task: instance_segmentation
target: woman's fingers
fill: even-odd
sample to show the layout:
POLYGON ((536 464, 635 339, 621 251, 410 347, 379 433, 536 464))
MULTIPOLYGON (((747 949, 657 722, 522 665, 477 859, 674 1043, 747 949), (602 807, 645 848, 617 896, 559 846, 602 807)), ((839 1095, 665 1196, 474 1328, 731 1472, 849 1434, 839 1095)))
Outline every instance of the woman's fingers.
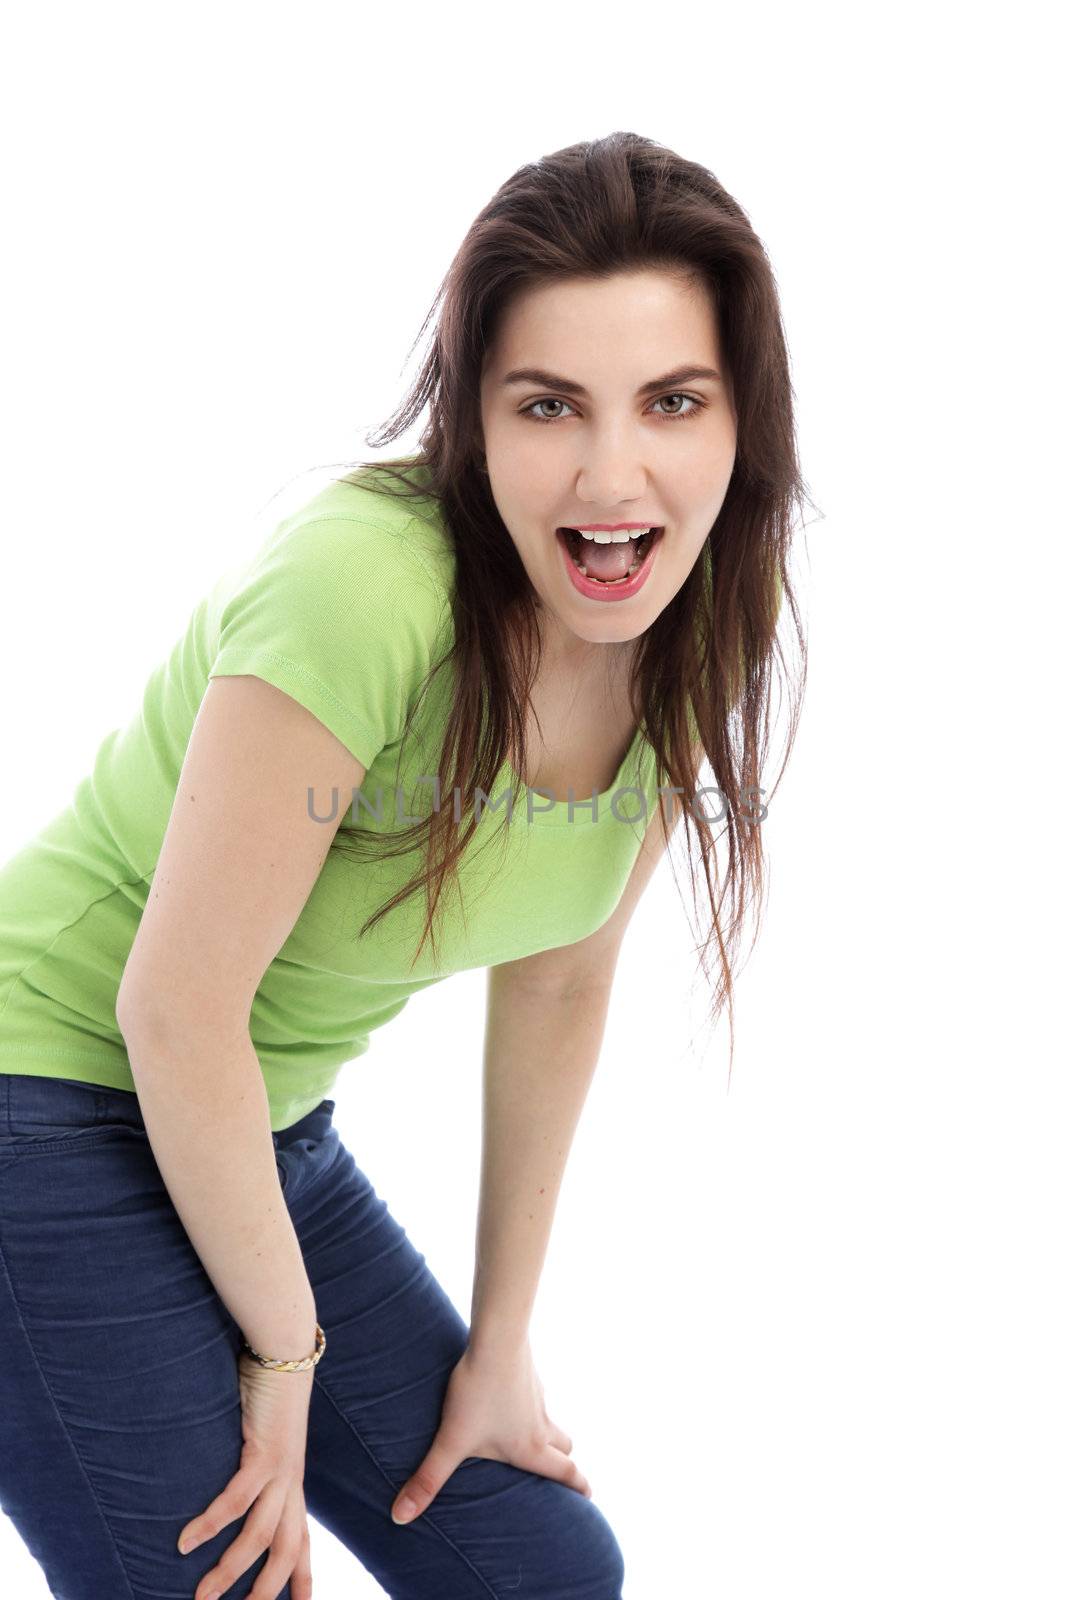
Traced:
POLYGON ((568 1454, 552 1445, 545 1446, 548 1468, 543 1475, 553 1477, 578 1491, 588 1498, 592 1498, 592 1491, 588 1481, 568 1454))
MULTIPOLYGON (((278 1510, 269 1513, 262 1495, 241 1531, 210 1570, 203 1575, 196 1587, 193 1600, 209 1600, 225 1593, 255 1562, 267 1550, 272 1552, 264 1569, 272 1568, 272 1576, 276 1576, 288 1555, 290 1572, 297 1555, 295 1542, 290 1550, 283 1549, 279 1536, 278 1510)), ((266 1589, 260 1586, 257 1577, 256 1600, 264 1600, 266 1589)), ((271 1600, 275 1600, 284 1584, 284 1576, 271 1593, 271 1600)))
POLYGON ((391 1511, 392 1521, 405 1526, 423 1513, 466 1456, 464 1452, 448 1444, 439 1431, 424 1459, 402 1486, 395 1498, 391 1511))
MULTIPOLYGON (((268 1550, 270 1555, 250 1594, 250 1600, 275 1600, 302 1555, 303 1540, 307 1534, 302 1486, 291 1487, 287 1495, 285 1485, 276 1480, 264 1486, 253 1502, 242 1528, 212 1568, 201 1577, 196 1587, 193 1600, 204 1600, 224 1594, 268 1550)), ((235 1519, 226 1505, 227 1490, 203 1516, 206 1517, 222 1502, 224 1508, 218 1515, 219 1526, 223 1528, 235 1519)), ((214 1535, 204 1530, 200 1542, 204 1542, 214 1535)), ((199 1526, 204 1519, 195 1519, 193 1526, 199 1526)), ((294 1590, 292 1600, 301 1600, 294 1590)))
POLYGON ((249 1595, 249 1600, 276 1600, 289 1580, 291 1600, 311 1600, 310 1542, 302 1494, 298 1503, 291 1495, 271 1542, 270 1555, 249 1595))
POLYGON ((299 1556, 293 1569, 290 1584, 291 1600, 311 1600, 312 1588, 310 1538, 305 1517, 304 1535, 299 1556))
POLYGON ((262 1488, 262 1481, 246 1467, 241 1467, 215 1500, 210 1503, 201 1514, 190 1521, 179 1535, 178 1546, 180 1552, 186 1554, 212 1538, 237 1518, 247 1513, 262 1488))
POLYGON ((566 1454, 570 1454, 573 1448, 573 1443, 570 1437, 555 1425, 551 1425, 550 1444, 561 1450, 566 1454))

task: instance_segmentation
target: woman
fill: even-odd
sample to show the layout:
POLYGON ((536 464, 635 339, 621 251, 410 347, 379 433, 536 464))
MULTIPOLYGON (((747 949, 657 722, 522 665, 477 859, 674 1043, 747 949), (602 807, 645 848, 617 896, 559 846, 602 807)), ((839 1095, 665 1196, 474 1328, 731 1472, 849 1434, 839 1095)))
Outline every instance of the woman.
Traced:
POLYGON ((760 886, 760 762, 781 598, 794 508, 801 500, 786 352, 772 272, 746 216, 708 171, 643 138, 621 134, 563 150, 515 173, 474 222, 437 298, 442 310, 428 362, 383 443, 430 407, 418 457, 358 468, 285 519, 246 566, 221 578, 146 689, 138 716, 106 739, 75 799, 0 873, 1 1502, 57 1593, 72 1597, 181 1591, 303 1600, 310 1594, 308 1509, 397 1597, 621 1595, 623 1556, 560 1427, 548 1417, 526 1334, 566 1157, 595 1064, 623 933, 678 820, 695 835, 709 892, 713 831, 697 775, 706 756, 721 800, 734 914, 726 921, 711 895, 715 1014, 731 999, 730 962, 750 883, 760 886), (336 1135, 328 1095, 338 1071, 415 992, 457 970, 489 968, 477 1263, 469 1328, 336 1135))

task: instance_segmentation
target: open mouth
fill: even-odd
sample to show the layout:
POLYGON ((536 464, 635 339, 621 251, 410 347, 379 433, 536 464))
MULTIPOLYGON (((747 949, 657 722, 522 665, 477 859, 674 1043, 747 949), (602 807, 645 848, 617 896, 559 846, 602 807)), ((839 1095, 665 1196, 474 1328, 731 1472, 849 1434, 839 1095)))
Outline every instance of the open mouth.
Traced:
POLYGON ((588 581, 606 588, 631 582, 663 533, 663 527, 653 527, 639 538, 601 543, 585 539, 575 528, 561 527, 556 529, 556 536, 564 542, 576 570, 588 581), (604 565, 601 572, 592 569, 596 563, 604 565))

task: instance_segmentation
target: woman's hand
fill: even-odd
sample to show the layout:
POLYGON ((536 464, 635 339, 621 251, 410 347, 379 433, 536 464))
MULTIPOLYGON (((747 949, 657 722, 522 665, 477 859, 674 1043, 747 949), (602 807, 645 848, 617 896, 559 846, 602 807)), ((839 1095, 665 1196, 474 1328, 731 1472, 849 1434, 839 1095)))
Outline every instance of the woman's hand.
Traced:
POLYGON ((534 1368, 528 1339, 515 1349, 475 1352, 469 1346, 452 1370, 436 1437, 424 1460, 399 1491, 393 1506, 393 1521, 410 1523, 426 1509, 457 1467, 471 1456, 506 1462, 525 1470, 560 1481, 591 1499, 591 1486, 569 1457, 573 1441, 547 1417, 542 1386, 534 1368), (412 1507, 405 1512, 405 1501, 412 1507))
POLYGON ((194 1600, 211 1600, 227 1591, 268 1548, 271 1552, 250 1593, 249 1600, 276 1600, 291 1577, 291 1600, 311 1600, 310 1543, 303 1490, 308 1418, 315 1369, 283 1373, 265 1368, 242 1350, 238 1360, 243 1442, 240 1468, 220 1495, 182 1530, 178 1548, 185 1554, 251 1511, 243 1526, 216 1565, 205 1574, 196 1589, 194 1600))

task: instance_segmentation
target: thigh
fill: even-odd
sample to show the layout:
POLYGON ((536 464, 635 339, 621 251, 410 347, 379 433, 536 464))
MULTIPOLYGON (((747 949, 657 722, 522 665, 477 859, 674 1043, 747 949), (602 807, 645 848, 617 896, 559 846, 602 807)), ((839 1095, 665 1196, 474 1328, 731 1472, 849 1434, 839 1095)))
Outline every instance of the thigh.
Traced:
POLYGON ((308 1512, 352 1551, 393 1600, 488 1600, 520 1593, 528 1600, 620 1600, 624 1561, 613 1530, 595 1503, 562 1483, 495 1461, 473 1456, 462 1463, 424 1514, 407 1527, 393 1524, 389 1513, 397 1491, 425 1456, 436 1433, 450 1372, 466 1347, 468 1326, 332 1127, 328 1114, 296 1146, 279 1152, 279 1169, 328 1345, 313 1384, 304 1485, 308 1512))
MULTIPOLYGON (((223 1489, 239 1467, 242 1441, 237 1365, 241 1336, 194 1251, 159 1174, 133 1095, 60 1080, 0 1075, 0 1247, 0 1503, 56 1595, 66 1600, 143 1600, 165 1594, 193 1594, 198 1581, 233 1539, 233 1530, 185 1558, 176 1549, 179 1530, 223 1489)), ((226 1596, 247 1596, 269 1553, 265 1552, 226 1596)))

